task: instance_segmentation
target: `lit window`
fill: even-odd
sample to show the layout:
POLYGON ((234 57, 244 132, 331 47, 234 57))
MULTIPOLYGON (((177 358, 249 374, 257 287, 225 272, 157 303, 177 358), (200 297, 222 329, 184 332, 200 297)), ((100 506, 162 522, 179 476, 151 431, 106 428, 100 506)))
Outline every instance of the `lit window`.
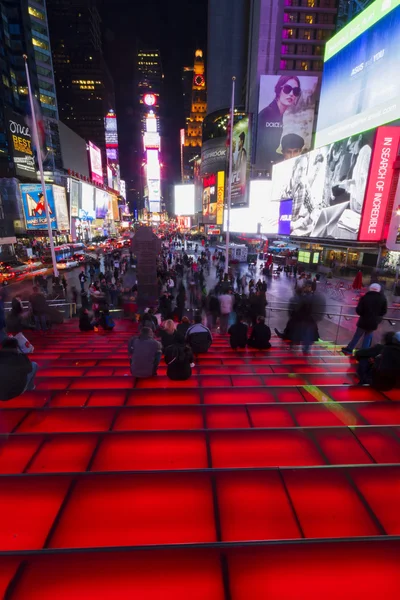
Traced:
POLYGON ((309 68, 309 63, 306 61, 302 61, 301 64, 301 69, 307 71, 309 68))
POLYGON ((18 89, 18 93, 22 95, 27 95, 28 93, 28 88, 24 86, 19 86, 18 89))
POLYGON ((306 15, 305 18, 305 22, 309 24, 313 24, 314 22, 314 16, 312 15, 306 15))
POLYGON ((45 17, 43 13, 35 8, 34 8, 30 6, 28 8, 28 13, 32 16, 37 18, 41 20, 45 20, 45 17))
POLYGON ((37 38, 32 38, 32 42, 34 46, 38 47, 45 50, 49 50, 49 47, 47 43, 41 40, 35 39, 37 38))

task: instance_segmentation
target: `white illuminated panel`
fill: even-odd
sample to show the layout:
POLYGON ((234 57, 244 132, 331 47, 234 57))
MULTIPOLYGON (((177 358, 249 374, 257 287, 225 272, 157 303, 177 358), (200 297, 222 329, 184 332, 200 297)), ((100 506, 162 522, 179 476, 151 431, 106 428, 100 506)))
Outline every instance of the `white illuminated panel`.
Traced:
POLYGON ((147 162, 147 180, 153 180, 160 179, 160 171, 159 154, 158 150, 146 150, 147 162))
POLYGON ((189 184, 185 185, 174 185, 175 197, 175 215, 190 215, 194 214, 195 206, 194 204, 195 200, 195 193, 194 184, 189 184))
MULTIPOLYGON (((261 225, 260 232, 274 234, 278 233, 279 216, 279 202, 271 202, 272 181, 268 180, 255 180, 250 182, 249 203, 249 207, 241 208, 231 209, 230 214, 230 231, 240 233, 247 233, 254 234, 258 232, 258 224, 261 225)), ((227 212, 225 209, 224 214, 224 229, 226 232, 227 226, 227 212)))
POLYGON ((157 131, 157 120, 154 114, 150 114, 146 119, 146 131, 150 133, 156 133, 157 131))
POLYGON ((149 148, 151 149, 151 148, 160 150, 160 136, 158 133, 154 132, 150 132, 146 131, 143 137, 144 147, 145 150, 149 148))

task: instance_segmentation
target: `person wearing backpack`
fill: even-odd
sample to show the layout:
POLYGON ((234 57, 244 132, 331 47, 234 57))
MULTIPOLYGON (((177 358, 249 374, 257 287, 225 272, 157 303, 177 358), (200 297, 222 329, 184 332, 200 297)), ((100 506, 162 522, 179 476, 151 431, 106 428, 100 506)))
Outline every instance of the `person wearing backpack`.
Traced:
POLYGON ((189 379, 192 374, 192 367, 194 366, 192 350, 187 346, 180 344, 172 344, 166 348, 164 359, 167 366, 167 374, 168 378, 174 381, 183 381, 189 379))

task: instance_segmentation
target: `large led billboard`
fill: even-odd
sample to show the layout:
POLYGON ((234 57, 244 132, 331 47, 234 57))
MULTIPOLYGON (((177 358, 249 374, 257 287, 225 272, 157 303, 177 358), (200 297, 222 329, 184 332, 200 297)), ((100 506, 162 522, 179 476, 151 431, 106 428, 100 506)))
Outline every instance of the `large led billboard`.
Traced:
POLYGON ((95 219, 94 196, 94 192, 95 188, 93 186, 83 182, 80 182, 81 188, 81 206, 79 214, 79 217, 85 219, 95 219))
POLYGON ((175 215, 179 216, 182 215, 194 215, 194 196, 195 198, 194 184, 188 184, 184 185, 174 185, 175 209, 175 215))
POLYGON ((400 118, 400 79, 398 75, 399 65, 400 23, 400 0, 376 0, 326 44, 325 58, 315 146, 323 146, 352 135, 360 133, 400 118))
MULTIPOLYGON (((30 231, 47 229, 47 221, 44 198, 41 184, 21 184, 20 186, 26 225, 26 229, 30 231)), ((50 216, 51 228, 65 231, 69 231, 69 221, 65 189, 61 186, 46 184, 46 193, 50 216)))
POLYGON ((101 189, 95 188, 95 213, 96 219, 106 219, 109 209, 110 201, 110 195, 105 191, 101 189))
MULTIPOLYGON (((249 191, 249 207, 244 207, 231 209, 230 214, 230 231, 238 233, 269 233, 278 233, 279 207, 279 202, 271 203, 271 194, 272 182, 269 180, 255 180, 250 182, 249 191)), ((226 232, 227 226, 227 212, 225 209, 224 214, 224 229, 226 232)))
POLYGON ((9 148, 15 171, 16 176, 32 179, 37 179, 35 159, 30 129, 26 123, 23 117, 6 108, 5 113, 5 126, 7 130, 9 139, 9 148))
MULTIPOLYGON (((372 151, 374 132, 368 132, 318 149, 274 166, 272 182, 272 200, 291 201, 291 207, 287 204, 285 210, 286 214, 290 214, 290 232, 292 236, 352 240, 357 240, 361 219, 372 151)), ((282 228, 285 222, 281 220, 282 228)))
POLYGON ((257 128, 256 162, 257 168, 265 174, 271 174, 273 164, 279 163, 285 160, 309 151, 311 147, 317 89, 318 85, 318 76, 262 75, 260 82, 258 123, 257 128))
POLYGON ((248 206, 249 201, 248 192, 248 187, 250 168, 250 154, 251 146, 250 123, 249 116, 245 115, 234 123, 232 135, 233 139, 232 144, 232 169, 231 202, 231 207, 248 206))
POLYGON ((89 151, 91 170, 91 177, 94 182, 103 185, 103 176, 102 163, 101 150, 95 145, 89 141, 89 151))

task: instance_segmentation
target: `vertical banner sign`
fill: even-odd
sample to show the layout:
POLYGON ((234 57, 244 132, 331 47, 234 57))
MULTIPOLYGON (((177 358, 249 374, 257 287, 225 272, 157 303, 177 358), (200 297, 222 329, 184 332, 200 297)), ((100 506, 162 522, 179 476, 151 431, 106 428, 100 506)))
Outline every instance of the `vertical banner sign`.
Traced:
POLYGON ((223 223, 224 200, 225 194, 225 172, 220 170, 217 174, 217 198, 216 221, 216 225, 222 225, 223 223))
POLYGON ((250 123, 249 116, 247 115, 234 124, 232 134, 233 139, 232 162, 232 180, 231 203, 232 208, 240 206, 248 206, 249 200, 248 187, 250 164, 250 150, 251 146, 250 133, 250 123))
POLYGON ((400 179, 397 184, 397 188, 392 212, 388 235, 387 237, 386 246, 389 250, 396 251, 400 251, 400 179))
POLYGON ((392 126, 385 126, 377 129, 372 159, 363 211, 359 236, 359 241, 369 242, 380 241, 383 235, 383 230, 385 223, 389 197, 393 175, 393 169, 394 163, 397 157, 400 135, 400 128, 392 126))
POLYGON ((7 109, 5 111, 5 126, 7 129, 9 140, 9 147, 12 160, 14 164, 16 177, 22 177, 37 180, 34 152, 32 145, 31 132, 23 117, 7 109))

